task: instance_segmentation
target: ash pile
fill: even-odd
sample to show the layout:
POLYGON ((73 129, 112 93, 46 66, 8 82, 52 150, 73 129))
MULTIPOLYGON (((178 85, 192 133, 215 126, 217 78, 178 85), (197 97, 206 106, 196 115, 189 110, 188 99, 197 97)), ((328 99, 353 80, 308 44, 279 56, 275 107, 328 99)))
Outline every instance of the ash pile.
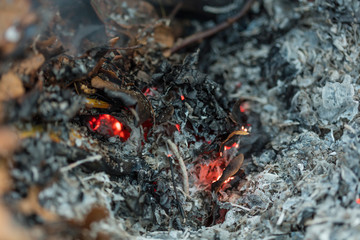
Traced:
POLYGON ((360 169, 358 76, 360 3, 356 1, 272 1, 225 1, 221 4, 211 1, 200 1, 196 4, 186 1, 179 4, 175 1, 36 1, 14 0, 5 2, 0 11, 3 20, 0 24, 0 164, 0 221, 2 239, 38 239, 42 238, 65 239, 215 239, 219 238, 262 239, 355 239, 359 236, 360 198, 359 179, 360 169), (217 25, 229 21, 243 11, 241 19, 219 32, 217 25), (208 38, 198 37, 207 29, 215 29, 216 34, 208 38), (187 45, 185 36, 189 34, 198 41, 187 45))

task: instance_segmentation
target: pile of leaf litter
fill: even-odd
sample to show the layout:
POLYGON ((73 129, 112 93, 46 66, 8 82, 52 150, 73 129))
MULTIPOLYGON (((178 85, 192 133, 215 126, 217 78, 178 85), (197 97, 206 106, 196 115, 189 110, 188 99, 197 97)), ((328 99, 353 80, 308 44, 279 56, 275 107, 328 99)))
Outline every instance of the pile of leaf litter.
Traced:
POLYGON ((34 1, 16 0, 5 2, 0 15, 8 14, 1 23, 0 56, 0 115, 1 193, 0 212, 3 239, 34 239, 51 237, 55 239, 94 238, 102 239, 137 238, 166 239, 170 238, 313 239, 355 239, 359 234, 360 197, 359 182, 358 57, 359 2, 355 1, 275 1, 271 0, 253 1, 250 9, 243 18, 210 38, 201 39, 199 33, 216 27, 239 13, 248 2, 237 0, 217 4, 212 1, 201 1, 201 10, 187 0, 180 5, 173 1, 34 1), (211 192, 211 184, 219 177, 229 160, 242 153, 246 159, 241 170, 215 194, 211 192), (190 34, 202 41, 177 48, 185 36, 190 34), (242 129, 250 130, 247 136, 236 135, 242 129))

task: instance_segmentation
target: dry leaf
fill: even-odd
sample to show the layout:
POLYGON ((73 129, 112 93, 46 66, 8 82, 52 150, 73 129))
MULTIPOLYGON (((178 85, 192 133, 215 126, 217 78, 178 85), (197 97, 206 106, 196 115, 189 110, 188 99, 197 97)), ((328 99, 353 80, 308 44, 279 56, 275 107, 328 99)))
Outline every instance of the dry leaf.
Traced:
POLYGON ((0 127, 0 156, 7 157, 11 156, 17 147, 18 146, 19 138, 18 134, 14 131, 10 129, 7 127, 0 127))
POLYGON ((11 177, 10 177, 8 168, 6 166, 5 161, 1 161, 0 159, 0 196, 2 196, 5 192, 9 190, 11 186, 11 177))
POLYGON ((109 212, 107 208, 103 206, 98 205, 94 205, 84 218, 81 220, 75 220, 75 219, 68 221, 73 225, 78 226, 82 228, 85 228, 90 229, 91 224, 95 222, 97 222, 109 217, 109 212))
POLYGON ((21 61, 20 63, 16 64, 14 68, 13 67, 14 72, 19 73, 17 74, 29 75, 34 74, 42 65, 45 61, 45 59, 43 55, 41 54, 37 54, 21 61))
POLYGON ((23 240, 32 239, 26 231, 14 222, 14 220, 9 212, 6 207, 0 201, 0 236, 1 240, 19 240, 19 239, 23 240))
POLYGON ((121 26, 121 28, 128 29, 133 27, 139 29, 140 25, 148 24, 152 20, 156 20, 158 17, 156 11, 153 6, 149 3, 145 1, 141 1, 125 0, 121 1, 111 0, 106 1, 96 0, 91 0, 90 2, 94 10, 98 16, 100 20, 104 22, 105 26, 108 28, 121 26), (115 14, 124 17, 114 19, 110 17, 115 14))
POLYGON ((45 209, 39 204, 38 197, 40 190, 40 188, 36 186, 32 186, 29 190, 29 192, 27 198, 23 200, 19 203, 19 208, 24 214, 28 215, 33 214, 35 213, 41 217, 45 220, 51 222, 53 222, 59 219, 59 218, 56 214, 45 209))
POLYGON ((12 24, 23 22, 29 12, 31 4, 31 1, 27 0, 14 0, 12 1, 1 1, 0 4, 0 54, 4 54, 5 56, 11 53, 15 48, 17 43, 21 37, 21 32, 12 24))
POLYGON ((171 48, 174 44, 175 39, 172 32, 171 28, 167 26, 163 25, 158 25, 154 30, 154 38, 156 42, 160 44, 164 47, 167 48, 171 48))
POLYGON ((114 91, 116 91, 120 89, 121 88, 117 85, 111 82, 102 80, 99 76, 96 76, 91 79, 91 86, 97 89, 108 89, 114 91))
POLYGON ((2 101, 17 98, 23 95, 25 91, 21 80, 16 74, 12 72, 8 72, 1 77, 0 84, 0 101, 2 101))
POLYGON ((107 208, 103 206, 93 206, 92 208, 85 218, 84 217, 83 226, 86 228, 90 228, 91 224, 99 221, 109 217, 109 213, 107 208))

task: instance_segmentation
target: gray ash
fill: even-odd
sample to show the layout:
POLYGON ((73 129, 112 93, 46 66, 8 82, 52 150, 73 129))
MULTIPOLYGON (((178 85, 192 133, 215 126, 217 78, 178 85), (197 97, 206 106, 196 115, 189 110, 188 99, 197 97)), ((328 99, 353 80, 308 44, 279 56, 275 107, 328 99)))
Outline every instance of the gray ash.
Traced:
MULTIPOLYGON (((169 30, 166 21, 158 20, 151 4, 123 1, 124 6, 114 2, 111 6, 100 0, 88 4, 74 0, 74 9, 83 9, 87 14, 73 12, 67 5, 37 2, 41 8, 59 8, 59 14, 45 16, 36 12, 39 21, 46 19, 50 23, 29 50, 21 40, 16 47, 25 51, 22 55, 0 53, 0 62, 7 58, 0 71, 13 71, 18 77, 8 82, 20 81, 24 86, 24 93, 15 98, 0 98, 0 131, 10 126, 17 131, 20 142, 6 169, 12 182, 0 205, 6 205, 28 232, 39 238, 50 235, 71 239, 120 238, 164 239, 171 238, 205 239, 232 238, 253 239, 277 238, 288 239, 357 239, 360 197, 359 178, 359 112, 358 21, 359 3, 355 1, 265 1, 256 2, 245 18, 219 34, 202 42, 198 51, 191 47, 165 59, 166 47, 175 35, 160 35, 169 30), (246 156, 242 168, 230 180, 223 184, 217 194, 211 192, 211 184, 217 181, 227 164, 240 153, 246 156), (22 61, 33 54, 43 55, 44 63, 37 67, 27 65, 22 61), (143 17, 130 12, 137 7, 149 18, 148 26, 143 24, 143 17), (21 72, 10 66, 10 61, 24 68, 21 72), (120 40, 108 38, 115 33, 119 34, 120 40), (121 46, 129 38, 132 47, 121 46), (241 135, 243 129, 250 130, 250 135, 241 135)), ((241 6, 242 1, 234 1, 222 6, 214 5, 217 10, 234 5, 232 10, 221 14, 209 13, 206 18, 192 19, 184 29, 204 29, 229 16, 241 6)), ((1 72, 0 91, 8 90, 2 85, 6 75, 1 72)))

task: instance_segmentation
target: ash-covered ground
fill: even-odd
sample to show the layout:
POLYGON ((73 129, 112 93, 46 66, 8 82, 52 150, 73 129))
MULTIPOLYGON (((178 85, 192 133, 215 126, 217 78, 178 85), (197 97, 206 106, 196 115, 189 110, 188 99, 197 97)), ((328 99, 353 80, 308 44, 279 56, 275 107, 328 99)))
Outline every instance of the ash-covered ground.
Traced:
MULTIPOLYGON (((358 1, 264 1, 265 12, 261 12, 245 27, 240 23, 208 43, 209 52, 202 57, 206 60, 203 69, 216 81, 222 81, 230 99, 242 98, 249 101, 251 111, 258 113, 266 133, 270 135, 270 144, 257 156, 253 156, 252 160, 261 171, 247 175, 246 191, 232 201, 238 205, 248 204, 251 199, 257 199, 257 204, 248 206, 251 210, 247 212, 235 207, 229 211, 223 224, 213 227, 213 234, 235 238, 248 239, 357 239, 359 235, 359 216, 360 210, 359 199, 359 117, 358 113, 359 77, 358 59, 359 55, 358 27, 360 6, 358 1)), ((209 233, 210 229, 202 229, 201 234, 209 233)))
MULTIPOLYGON (((22 237, 33 239, 52 237, 56 239, 92 238, 99 239, 357 239, 360 234, 360 142, 359 96, 359 43, 360 3, 354 0, 320 1, 263 0, 255 2, 245 17, 218 34, 167 58, 161 54, 160 47, 137 52, 108 52, 94 48, 79 58, 69 47, 59 58, 60 47, 42 42, 37 48, 46 60, 40 60, 42 67, 30 67, 34 71, 22 72, 23 96, 19 102, 12 99, 3 105, 4 125, 16 128, 21 139, 19 146, 9 158, 7 172, 0 175, 10 177, 12 183, 0 190, 3 197, 0 207, 1 219, 15 219, 17 223, 9 229, 19 230, 11 239, 22 237), (211 193, 210 186, 232 156, 244 152, 243 172, 237 174, 233 182, 227 183, 217 194, 211 193), (98 114, 111 114, 123 123, 118 136, 109 136, 109 132, 114 133, 114 128, 100 128, 98 114), (224 145, 239 144, 237 149, 224 150, 220 148, 231 132, 239 130, 242 125, 249 128, 250 136, 236 136, 224 145), (88 98, 96 95, 103 108, 89 107, 88 98), (155 119, 156 124, 146 124, 148 119, 155 119), (173 187, 172 172, 174 176, 177 192, 173 187), (221 158, 218 154, 219 150, 225 154, 221 158)), ((204 8, 216 16, 206 20, 188 19, 193 30, 200 31, 226 19, 241 8, 243 1, 234 1, 226 7, 204 8)), ((66 32, 66 23, 58 19, 53 24, 65 47, 71 31, 66 32)), ((82 29, 95 34, 101 27, 92 22, 92 28, 82 29)), ((2 68, 3 91, 8 62, 2 59, 5 63, 2 68)), ((119 31, 106 21, 106 33, 119 31)), ((99 1, 93 1, 92 5, 106 12, 99 1)), ((164 45, 170 40, 158 40, 164 45)), ((147 42, 153 41, 153 37, 146 37, 147 42)), ((113 17, 113 21, 127 21, 113 17)))

